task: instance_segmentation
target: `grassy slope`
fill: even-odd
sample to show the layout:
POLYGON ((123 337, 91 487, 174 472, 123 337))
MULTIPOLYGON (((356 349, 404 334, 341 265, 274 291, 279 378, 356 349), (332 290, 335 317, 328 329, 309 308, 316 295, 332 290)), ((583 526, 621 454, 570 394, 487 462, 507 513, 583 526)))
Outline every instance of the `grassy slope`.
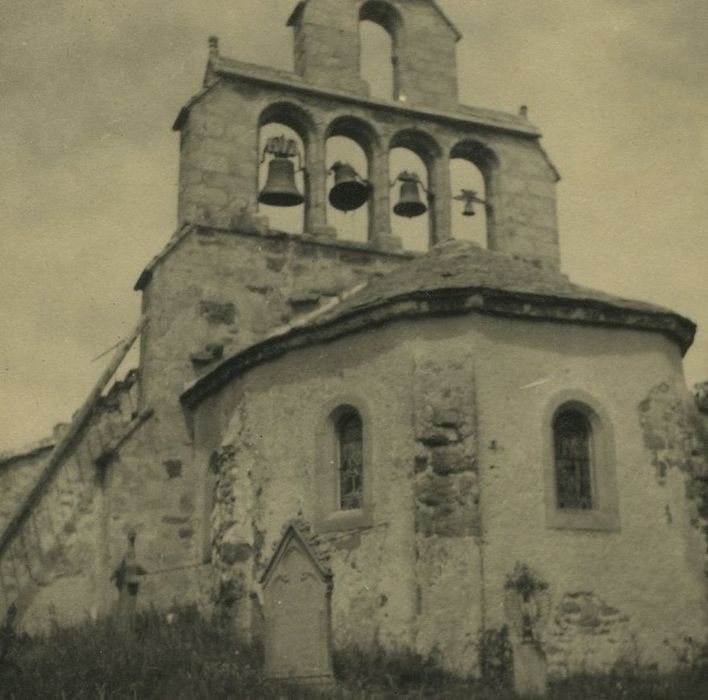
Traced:
MULTIPOLYGON (((490 687, 473 682, 463 682, 445 675, 423 660, 409 656, 371 658, 356 652, 338 654, 335 665, 339 683, 337 689, 320 695, 313 691, 276 687, 261 679, 259 656, 254 650, 239 647, 228 630, 203 619, 193 611, 180 611, 172 625, 155 612, 144 614, 138 619, 135 632, 127 635, 119 633, 109 621, 90 622, 73 629, 56 628, 46 636, 14 640, 10 654, 0 669, 0 697, 19 700, 122 698, 182 700, 234 698, 285 698, 292 700, 323 697, 345 699, 436 698, 442 700, 503 700, 516 696, 503 686, 490 687)), ((666 677, 625 674, 605 677, 575 678, 552 686, 547 698, 581 700, 659 700, 702 700, 708 697, 708 672, 695 670, 666 677)))

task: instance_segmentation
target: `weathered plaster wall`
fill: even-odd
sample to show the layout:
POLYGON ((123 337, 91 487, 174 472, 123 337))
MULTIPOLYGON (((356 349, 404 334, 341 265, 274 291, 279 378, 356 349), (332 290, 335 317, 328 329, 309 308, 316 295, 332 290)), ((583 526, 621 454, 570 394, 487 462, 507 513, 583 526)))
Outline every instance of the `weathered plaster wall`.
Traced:
MULTIPOLYGON (((96 402, 88 422, 60 452, 59 461, 54 463, 50 479, 25 508, 25 499, 47 466, 50 454, 48 449, 38 452, 26 473, 21 471, 22 479, 17 481, 23 488, 8 510, 13 517, 24 510, 27 515, 0 561, 1 618, 10 602, 15 603, 20 611, 20 622, 24 629, 31 631, 44 630, 53 620, 63 624, 75 623, 109 609, 117 596, 108 579, 125 548, 125 537, 112 553, 107 544, 108 526, 106 502, 106 482, 117 460, 129 452, 132 439, 139 437, 145 425, 138 416, 137 373, 131 372, 125 380, 116 382, 108 392, 96 402)), ((52 445, 67 433, 67 425, 57 427, 52 445)), ((150 454, 149 443, 136 441, 143 455, 150 454)))
MULTIPOLYGON (((409 259, 405 256, 365 250, 362 246, 338 244, 269 232, 262 227, 249 233, 201 228, 189 233, 154 269, 144 291, 143 309, 150 319, 141 344, 141 407, 154 409, 154 415, 121 450, 117 460, 111 465, 106 483, 105 547, 102 564, 105 582, 125 550, 127 531, 137 529, 137 552, 141 563, 150 573, 141 586, 140 603, 167 607, 173 603, 207 599, 211 583, 203 524, 210 497, 204 490, 210 467, 193 463, 192 438, 178 398, 183 388, 221 354, 228 354, 251 344, 274 328, 312 310, 350 287, 409 259)), ((115 590, 106 582, 102 595, 107 606, 115 597, 115 590)))
MULTIPOLYGON (((608 669, 620 661, 664 668, 676 665, 686 638, 703 639, 706 620, 701 538, 685 500, 686 479, 679 469, 668 470, 665 484, 658 483, 641 424, 641 404, 658 384, 666 384, 682 392, 679 350, 661 336, 647 333, 470 316, 399 324, 292 353, 254 369, 207 402, 197 415, 197 444, 202 430, 221 424, 221 444, 234 447, 227 475, 221 474, 214 524, 218 544, 231 525, 225 502, 238 511, 238 501, 245 497, 255 522, 240 521, 235 544, 248 544, 238 565, 244 590, 251 588, 285 521, 297 515, 313 518, 317 453, 316 433, 322 405, 339 397, 359 395, 371 415, 373 527, 322 535, 330 550, 335 577, 333 602, 335 643, 405 644, 438 657, 448 668, 473 673, 480 630, 504 626, 504 582, 518 561, 528 564, 550 585, 551 615, 543 637, 552 673, 608 669), (601 531, 548 528, 544 479, 550 434, 549 413, 555 402, 575 393, 579 399, 590 395, 611 423, 619 500, 620 529, 601 531), (228 481, 236 477, 248 496, 236 496, 228 481)), ((215 555, 226 578, 232 568, 216 548, 215 555)), ((212 432, 201 460, 218 441, 212 432)))
POLYGON ((705 636, 706 614, 697 533, 690 525, 683 475, 675 469, 663 487, 658 483, 640 423, 640 405, 656 384, 664 382, 681 393, 683 384, 679 352, 668 340, 653 334, 540 324, 497 323, 488 332, 488 342, 478 346, 477 363, 480 451, 483 468, 483 513, 489 626, 503 625, 499 595, 504 579, 517 561, 529 563, 551 586, 553 609, 545 634, 550 667, 556 675, 582 668, 604 671, 620 660, 667 667, 678 662, 672 648, 688 636, 698 640, 705 636), (544 460, 549 459, 549 411, 572 397, 591 400, 608 420, 613 439, 620 526, 618 531, 589 531, 546 528, 543 482, 544 460))
POLYGON ((320 533, 320 539, 330 556, 335 578, 333 598, 334 639, 337 646, 382 644, 390 648, 405 646, 439 656, 442 663, 463 672, 474 671, 479 620, 479 567, 475 536, 477 532, 473 427, 472 378, 465 348, 441 359, 402 354, 399 346, 407 341, 398 329, 388 329, 371 338, 355 338, 350 346, 337 343, 326 353, 315 347, 279 362, 263 366, 228 390, 219 401, 212 399, 197 418, 197 445, 202 445, 201 432, 219 422, 224 426, 214 519, 215 559, 225 580, 235 573, 244 592, 252 588, 286 521, 301 514, 312 523, 319 511, 315 474, 318 469, 318 430, 326 422, 323 406, 352 402, 367 414, 370 460, 365 478, 372 478, 373 510, 371 522, 363 526, 320 533), (433 380, 440 373, 461 390, 444 392, 433 380), (411 385, 430 388, 415 400, 411 385), (318 396, 316 401, 303 401, 303 396, 318 396), (236 551, 238 562, 227 560, 236 551))

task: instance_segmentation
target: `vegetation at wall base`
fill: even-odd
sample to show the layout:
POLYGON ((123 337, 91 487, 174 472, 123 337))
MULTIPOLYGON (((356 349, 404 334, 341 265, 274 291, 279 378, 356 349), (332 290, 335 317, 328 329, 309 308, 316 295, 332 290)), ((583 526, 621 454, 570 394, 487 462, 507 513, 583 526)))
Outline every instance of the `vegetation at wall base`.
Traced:
MULTIPOLYGON (((0 666, 0 697, 9 700, 200 700, 252 699, 285 700, 421 700, 425 698, 440 700, 510 700, 516 697, 509 687, 509 674, 500 674, 485 681, 464 681, 441 671, 434 659, 424 659, 411 653, 367 653, 353 648, 335 653, 336 688, 324 691, 276 684, 262 679, 262 656, 258 648, 239 646, 229 625, 207 620, 189 607, 166 614, 152 610, 139 614, 133 632, 121 633, 110 619, 89 621, 71 628, 53 627, 48 633, 34 637, 14 636, 0 666)), ((663 676, 627 669, 604 676, 579 676, 551 684, 548 700, 699 700, 708 697, 708 669, 703 666, 663 676)))

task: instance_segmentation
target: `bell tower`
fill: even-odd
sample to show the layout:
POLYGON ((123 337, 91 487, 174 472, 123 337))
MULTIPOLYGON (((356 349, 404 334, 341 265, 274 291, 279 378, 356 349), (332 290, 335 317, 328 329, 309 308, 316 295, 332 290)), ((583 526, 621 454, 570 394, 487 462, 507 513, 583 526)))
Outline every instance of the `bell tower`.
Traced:
POLYGON ((559 176, 540 145, 540 133, 529 121, 524 109, 517 115, 461 105, 458 101, 456 47, 461 35, 434 0, 302 0, 287 21, 294 33, 294 73, 223 58, 216 38, 212 38, 204 87, 182 110, 174 126, 181 134, 179 221, 230 228, 263 224, 264 205, 303 206, 302 235, 328 240, 343 238, 328 216, 328 202, 345 212, 358 205, 367 215, 367 246, 384 250, 407 248, 404 234, 392 232, 392 216, 427 216, 429 246, 452 237, 452 217, 475 214, 475 205, 486 213, 486 245, 490 249, 526 258, 556 269, 560 264, 554 191, 559 176), (390 99, 373 98, 360 70, 360 22, 368 20, 380 25, 391 35, 394 89, 390 99), (366 155, 366 173, 356 173, 349 163, 327 162, 327 140, 339 136, 353 140, 366 155), (481 172, 485 192, 452 190, 450 168, 452 158, 467 160, 481 172), (263 128, 274 122, 292 131, 302 143, 295 150, 286 138, 279 150, 260 136, 263 128), (393 170, 390 151, 401 148, 414 152, 422 164, 418 172, 393 170), (271 177, 266 187, 258 181, 264 158, 271 177), (330 196, 333 172, 337 193, 330 196), (341 196, 343 192, 355 192, 354 199, 341 196))
POLYGON ((295 71, 310 83, 331 89, 344 90, 366 97, 370 91, 359 75, 360 59, 359 22, 367 19, 380 25, 391 36, 393 48, 394 100, 417 105, 454 109, 458 107, 457 86, 457 72, 455 44, 462 36, 436 3, 425 0, 366 0, 305 0, 298 4, 288 23, 295 31, 295 71))

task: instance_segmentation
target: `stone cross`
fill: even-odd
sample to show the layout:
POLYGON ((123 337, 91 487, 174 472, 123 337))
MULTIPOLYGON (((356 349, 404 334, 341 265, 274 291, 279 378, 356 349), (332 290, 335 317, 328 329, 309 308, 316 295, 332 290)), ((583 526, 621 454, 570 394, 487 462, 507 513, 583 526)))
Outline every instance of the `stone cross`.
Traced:
POLYGON ((547 583, 535 577, 526 565, 517 563, 513 573, 506 578, 504 608, 512 633, 514 690, 519 697, 543 697, 547 690, 547 666, 546 657, 540 640, 541 630, 547 621, 550 609, 550 598, 547 583))
POLYGON ((265 677, 275 680, 288 680, 310 684, 328 684, 333 682, 331 659, 331 607, 332 575, 317 548, 306 531, 294 523, 289 523, 261 579, 264 601, 265 633, 265 677))

